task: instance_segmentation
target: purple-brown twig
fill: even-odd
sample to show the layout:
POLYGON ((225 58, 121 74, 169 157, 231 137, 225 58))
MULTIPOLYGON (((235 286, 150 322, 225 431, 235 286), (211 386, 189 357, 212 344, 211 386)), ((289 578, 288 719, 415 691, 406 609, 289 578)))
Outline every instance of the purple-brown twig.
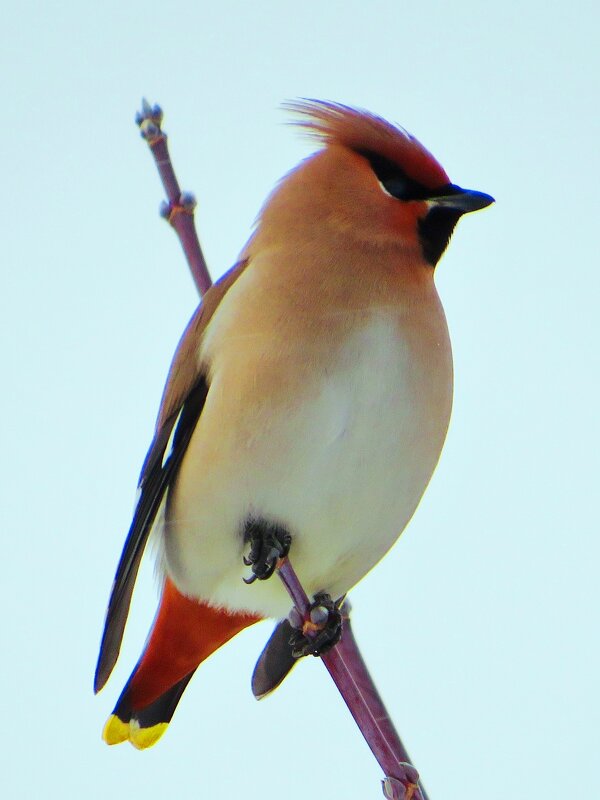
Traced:
POLYGON ((194 196, 189 192, 182 193, 173 168, 167 146, 167 138, 161 128, 163 113, 159 105, 152 106, 143 98, 141 111, 136 114, 136 122, 154 157, 168 200, 163 202, 160 210, 161 216, 167 219, 176 231, 184 251, 188 265, 201 298, 213 284, 201 249, 193 219, 196 203, 194 196))
MULTIPOLYGON (((350 622, 350 603, 346 600, 341 608, 344 620, 342 637, 338 644, 320 656, 386 777, 382 783, 384 795, 389 800, 429 800, 420 783, 418 773, 412 764, 368 671, 354 638, 350 622)), ((168 200, 161 207, 161 215, 167 219, 176 231, 183 248, 191 272, 201 298, 212 283, 196 232, 193 216, 196 204, 193 195, 181 192, 168 151, 166 134, 161 129, 163 113, 158 105, 152 106, 143 99, 142 109, 136 116, 136 121, 153 154, 168 200)), ((310 602, 288 558, 280 559, 277 571, 302 621, 308 621, 310 602)))

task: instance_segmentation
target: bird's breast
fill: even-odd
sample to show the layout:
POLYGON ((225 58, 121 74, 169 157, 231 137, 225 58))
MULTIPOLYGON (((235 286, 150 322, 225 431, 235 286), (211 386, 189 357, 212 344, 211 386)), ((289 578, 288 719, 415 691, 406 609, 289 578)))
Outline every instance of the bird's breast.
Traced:
POLYGON ((309 594, 324 590, 335 596, 343 594, 378 561, 398 537, 413 514, 437 463, 449 420, 452 389, 451 355, 444 315, 434 290, 406 305, 371 305, 342 313, 330 308, 330 317, 310 320, 294 330, 285 314, 263 326, 253 323, 244 307, 236 317, 231 307, 215 314, 207 337, 211 380, 206 406, 190 443, 173 495, 165 540, 168 569, 183 591, 234 608, 245 608, 269 615, 283 614, 290 605, 277 580, 247 586, 241 582, 241 528, 248 515, 265 517, 288 527, 293 537, 291 560, 309 594))

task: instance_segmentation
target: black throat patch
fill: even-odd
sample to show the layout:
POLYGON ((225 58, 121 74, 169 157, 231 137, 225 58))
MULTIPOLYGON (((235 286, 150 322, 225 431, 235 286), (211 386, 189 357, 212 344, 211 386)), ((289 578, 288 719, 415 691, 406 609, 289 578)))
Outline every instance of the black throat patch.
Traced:
POLYGON ((455 227, 461 215, 461 211, 439 207, 433 207, 423 219, 419 220, 418 227, 419 237, 422 250, 425 259, 431 266, 435 267, 446 248, 455 227))

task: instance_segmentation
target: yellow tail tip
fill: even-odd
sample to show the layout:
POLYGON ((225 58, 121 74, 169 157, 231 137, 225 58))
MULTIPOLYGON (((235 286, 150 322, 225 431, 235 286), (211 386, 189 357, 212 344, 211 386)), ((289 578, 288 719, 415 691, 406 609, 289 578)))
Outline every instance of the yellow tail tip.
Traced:
POLYGON ((109 745, 115 745, 129 740, 133 746, 140 750, 146 749, 154 745, 162 736, 168 727, 168 723, 158 723, 149 727, 141 727, 139 723, 136 719, 132 719, 128 722, 123 722, 114 714, 109 717, 104 727, 102 735, 103 740, 109 745))
POLYGON ((134 747, 141 750, 151 747, 163 736, 169 724, 165 722, 158 723, 153 726, 144 728, 140 726, 136 719, 132 719, 129 728, 129 738, 134 747))
POLYGON ((128 722, 124 722, 115 715, 113 714, 108 719, 104 727, 102 734, 103 740, 109 745, 115 745, 127 741, 130 737, 130 726, 128 722))

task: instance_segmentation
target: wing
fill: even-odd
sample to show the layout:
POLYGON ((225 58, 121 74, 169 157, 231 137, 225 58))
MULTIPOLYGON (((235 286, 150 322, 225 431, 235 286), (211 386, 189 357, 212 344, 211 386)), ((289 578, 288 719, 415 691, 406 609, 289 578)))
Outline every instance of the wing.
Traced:
POLYGON ((106 683, 118 658, 135 582, 141 561, 150 532, 169 485, 173 482, 203 408, 208 391, 208 380, 199 367, 197 354, 202 334, 216 309, 228 290, 248 264, 247 259, 237 264, 216 284, 207 292, 202 303, 192 318, 178 346, 169 374, 160 407, 155 435, 143 465, 139 483, 139 497, 111 590, 93 688, 98 692, 106 683))
POLYGON ((147 457, 139 488, 140 494, 112 587, 94 683, 96 693, 104 686, 118 658, 136 577, 148 537, 168 486, 173 479, 180 464, 204 404, 208 389, 205 379, 201 376, 183 404, 179 413, 171 415, 155 436, 147 457), (165 450, 174 430, 172 448, 168 454, 165 450))

